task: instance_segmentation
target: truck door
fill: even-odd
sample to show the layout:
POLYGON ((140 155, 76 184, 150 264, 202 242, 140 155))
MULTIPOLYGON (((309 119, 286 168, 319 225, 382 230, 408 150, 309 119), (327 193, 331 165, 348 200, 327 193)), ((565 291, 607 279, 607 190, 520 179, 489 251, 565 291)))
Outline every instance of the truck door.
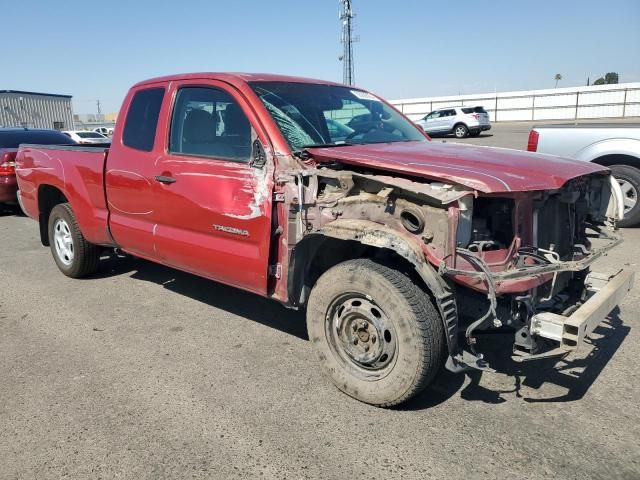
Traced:
POLYGON ((157 139, 158 133, 158 123, 165 93, 165 85, 150 85, 132 91, 124 102, 122 111, 127 112, 125 120, 119 119, 118 132, 109 151, 105 173, 105 185, 109 214, 109 223, 112 236, 126 251, 146 258, 155 259, 153 236, 154 225, 153 216, 157 207, 155 203, 155 159, 159 154, 158 149, 162 147, 157 139))
POLYGON ((257 138, 267 149, 267 139, 254 113, 239 92, 222 82, 205 80, 173 82, 169 92, 172 100, 164 152, 154 161, 156 196, 154 212, 154 246, 161 262, 175 267, 261 294, 266 294, 269 251, 271 235, 271 211, 273 180, 270 165, 256 166, 251 164, 253 143, 257 138))
POLYGON ((452 109, 443 112, 441 117, 442 121, 442 127, 441 131, 448 132, 452 131, 457 119, 456 115, 456 111, 452 109))

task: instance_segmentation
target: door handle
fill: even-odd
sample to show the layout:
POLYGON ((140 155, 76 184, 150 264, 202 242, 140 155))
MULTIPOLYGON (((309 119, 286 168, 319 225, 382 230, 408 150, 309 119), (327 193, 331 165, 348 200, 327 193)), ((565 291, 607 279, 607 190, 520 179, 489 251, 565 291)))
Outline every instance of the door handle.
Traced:
POLYGON ((155 180, 161 183, 166 184, 171 184, 176 182, 176 179, 173 177, 158 175, 159 176, 155 176, 155 180))

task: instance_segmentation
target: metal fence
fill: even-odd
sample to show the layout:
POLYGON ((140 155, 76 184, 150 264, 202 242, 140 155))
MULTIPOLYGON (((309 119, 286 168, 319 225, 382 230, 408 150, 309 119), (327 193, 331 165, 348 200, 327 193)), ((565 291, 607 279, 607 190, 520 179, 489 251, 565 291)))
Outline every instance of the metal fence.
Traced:
POLYGON ((640 117, 640 83, 627 83, 623 84, 564 88, 515 92, 500 92, 489 94, 478 94, 442 97, 434 97, 392 100, 391 103, 413 120, 418 120, 433 110, 446 107, 482 105, 489 114, 492 122, 507 121, 569 120, 586 119, 640 117))

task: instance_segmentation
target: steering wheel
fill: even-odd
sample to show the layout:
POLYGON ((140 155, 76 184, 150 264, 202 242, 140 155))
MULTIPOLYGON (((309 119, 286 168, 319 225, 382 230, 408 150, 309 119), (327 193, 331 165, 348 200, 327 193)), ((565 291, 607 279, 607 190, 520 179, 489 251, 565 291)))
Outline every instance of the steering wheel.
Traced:
MULTIPOLYGON (((345 141, 351 140, 352 139, 359 135, 363 135, 368 132, 365 132, 357 130, 355 130, 349 134, 345 137, 345 141)), ((370 131, 369 129, 368 131, 370 131)))

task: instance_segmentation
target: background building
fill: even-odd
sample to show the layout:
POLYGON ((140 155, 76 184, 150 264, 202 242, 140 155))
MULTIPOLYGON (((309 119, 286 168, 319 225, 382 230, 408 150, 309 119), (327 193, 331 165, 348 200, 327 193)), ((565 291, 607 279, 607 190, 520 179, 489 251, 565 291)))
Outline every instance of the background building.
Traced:
POLYGON ((9 127, 22 127, 55 129, 60 130, 73 129, 73 113, 71 101, 72 97, 68 95, 51 94, 11 90, 0 90, 0 126, 9 127))
POLYGON ((114 128, 117 117, 117 113, 113 113, 99 114, 73 114, 74 128, 77 130, 92 130, 99 127, 105 127, 114 128))

